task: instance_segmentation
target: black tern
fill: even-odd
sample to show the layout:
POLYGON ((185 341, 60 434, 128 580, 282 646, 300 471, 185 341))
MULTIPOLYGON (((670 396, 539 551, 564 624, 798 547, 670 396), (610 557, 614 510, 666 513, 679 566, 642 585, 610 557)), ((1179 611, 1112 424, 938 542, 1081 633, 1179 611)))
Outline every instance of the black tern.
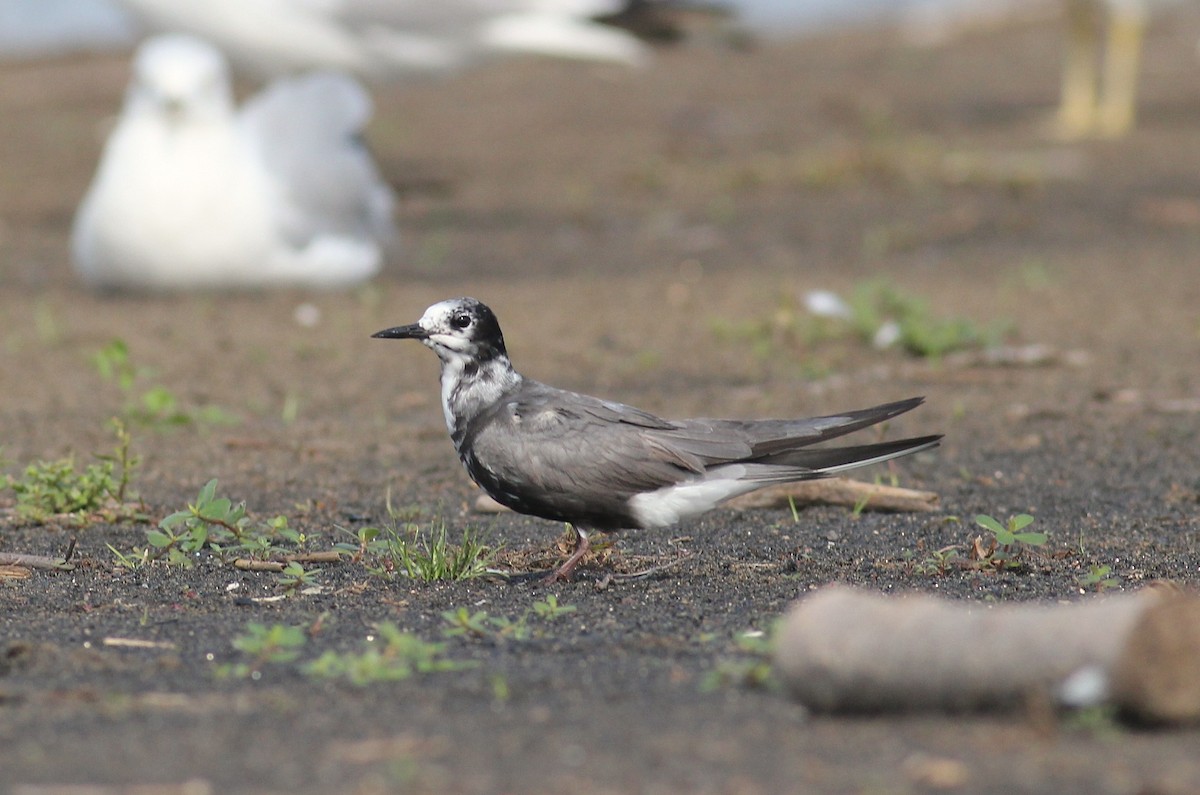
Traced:
POLYGON ((518 512, 570 524, 577 539, 572 553, 547 580, 567 580, 589 548, 588 532, 668 526, 709 511, 730 498, 774 484, 815 479, 933 448, 942 438, 940 434, 863 445, 812 449, 812 445, 876 424, 917 407, 923 396, 869 408, 816 418, 747 420, 713 419, 668 420, 630 406, 549 386, 522 376, 513 368, 496 315, 483 302, 463 297, 430 305, 418 322, 373 333, 374 338, 419 340, 439 356, 442 407, 453 444, 470 477, 498 502, 518 512))

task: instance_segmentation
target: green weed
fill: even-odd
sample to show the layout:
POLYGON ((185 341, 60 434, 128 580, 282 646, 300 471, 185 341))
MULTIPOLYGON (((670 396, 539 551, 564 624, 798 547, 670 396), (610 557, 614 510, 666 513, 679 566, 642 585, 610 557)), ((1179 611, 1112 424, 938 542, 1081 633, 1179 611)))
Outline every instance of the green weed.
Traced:
POLYGON ((776 689, 779 685, 773 674, 771 662, 771 641, 767 633, 754 631, 744 633, 736 638, 738 657, 720 660, 714 669, 710 671, 701 679, 700 688, 701 692, 712 692, 733 686, 760 689, 776 689))
POLYGON ((576 611, 578 609, 573 605, 559 605, 557 598, 554 594, 548 594, 545 600, 539 601, 535 601, 532 606, 534 614, 543 619, 552 620, 576 611))
POLYGON ((485 611, 472 611, 464 607, 442 612, 442 617, 446 625, 441 632, 447 637, 464 637, 497 641, 524 641, 540 634, 540 630, 531 623, 530 619, 534 618, 544 621, 551 621, 576 611, 576 607, 572 605, 560 605, 554 595, 548 595, 544 601, 537 601, 519 617, 515 619, 502 616, 491 616, 485 611))
POLYGON ((993 537, 989 544, 983 544, 981 539, 977 538, 972 550, 972 557, 982 565, 998 568, 1013 568, 1020 567, 1022 554, 1027 547, 1043 547, 1048 539, 1045 533, 1023 530, 1034 521, 1034 517, 1027 514, 1019 514, 1010 518, 1005 526, 989 515, 980 514, 974 517, 977 524, 992 533, 993 537))
POLYGON ((837 341, 854 340, 880 348, 896 347, 914 356, 935 359, 957 350, 992 347, 999 343, 1011 324, 1003 321, 982 325, 968 318, 944 317, 934 314, 927 302, 901 291, 884 280, 873 280, 859 284, 854 290, 841 315, 819 315, 805 310, 785 298, 772 313, 746 321, 713 321, 712 331, 717 340, 747 343, 757 357, 765 359, 779 358, 780 352, 801 348, 807 351, 807 359, 817 363, 809 366, 806 375, 819 378, 831 368, 813 357, 813 349, 837 341))
POLYGON ((316 571, 306 570, 299 562, 291 561, 286 564, 279 575, 279 583, 286 593, 290 594, 298 592, 306 588, 313 588, 319 586, 316 571))
POLYGON ((224 561, 236 556, 263 559, 302 546, 307 540, 303 533, 291 528, 286 517, 278 516, 266 521, 255 522, 248 517, 245 502, 233 503, 230 499, 216 496, 218 481, 212 478, 199 492, 194 502, 162 519, 157 527, 146 532, 148 549, 134 549, 132 556, 121 556, 120 565, 128 565, 128 561, 150 561, 164 558, 169 565, 191 567, 197 554, 206 550, 224 561))
POLYGON ((358 545, 338 544, 335 548, 365 562, 372 573, 382 576, 389 576, 398 573, 423 582, 456 581, 477 577, 486 573, 495 553, 493 549, 480 542, 474 529, 466 528, 461 543, 455 545, 449 541, 444 521, 426 532, 418 524, 409 520, 417 518, 418 512, 393 509, 389 496, 387 503, 388 521, 381 527, 362 527, 354 534, 358 545))
POLYGON ((252 657, 252 661, 218 666, 215 673, 220 678, 259 678, 263 667, 270 665, 278 665, 292 662, 298 658, 307 639, 304 627, 275 624, 269 627, 263 624, 253 622, 248 624, 246 634, 235 637, 232 643, 235 649, 252 657))
POLYGON ((922 576, 943 576, 954 566, 958 563, 960 546, 956 545, 952 545, 930 551, 922 560, 915 560, 915 555, 909 551, 905 552, 903 557, 908 561, 913 573, 922 576))
POLYGON ((139 521, 145 519, 141 504, 131 502, 130 486, 133 473, 141 461, 131 453, 131 437, 123 423, 114 419, 111 424, 117 437, 117 445, 112 455, 97 455, 98 462, 87 466, 82 472, 77 471, 73 456, 53 461, 38 461, 27 466, 20 477, 5 476, 0 481, 0 486, 11 489, 15 493, 17 514, 23 519, 40 524, 61 517, 78 524, 85 525, 95 521, 139 521))
POLYGON ((391 681, 410 678, 413 674, 460 670, 475 666, 473 662, 448 659, 444 657, 444 644, 425 641, 414 635, 400 631, 394 624, 384 623, 374 627, 378 637, 370 638, 366 649, 359 653, 340 653, 329 651, 302 666, 303 672, 310 677, 344 679, 357 686, 362 686, 379 681, 391 681))
MULTIPOLYGON (((299 669, 304 675, 315 678, 343 679, 360 686, 380 681, 390 681, 407 678, 416 673, 456 670, 472 667, 474 662, 445 659, 444 644, 425 642, 414 635, 400 631, 394 624, 385 623, 375 626, 375 635, 369 637, 366 648, 361 652, 338 653, 330 650, 316 658, 300 664, 299 669)), ((300 658, 310 631, 315 632, 315 628, 277 624, 270 626, 253 622, 248 624, 245 633, 234 638, 232 644, 236 650, 251 657, 249 661, 218 665, 214 674, 220 678, 260 678, 266 667, 290 665, 300 658)))
POLYGON ((235 416, 217 406, 207 406, 196 408, 185 407, 174 393, 162 384, 135 389, 138 384, 152 375, 151 370, 133 364, 127 344, 117 337, 91 356, 91 362, 103 380, 114 383, 125 398, 123 414, 129 420, 151 428, 160 429, 192 424, 234 424, 238 421, 235 416))
POLYGON ((892 338, 891 342, 912 355, 924 358, 937 358, 956 350, 995 346, 1002 336, 1008 323, 996 324, 984 328, 965 318, 942 318, 934 315, 926 301, 902 292, 883 280, 872 280, 856 287, 848 303, 850 311, 849 326, 862 340, 887 348, 885 336, 892 338))
POLYGON ((1092 565, 1087 573, 1078 576, 1077 581, 1082 587, 1099 592, 1120 586, 1120 579, 1112 575, 1110 565, 1092 565))

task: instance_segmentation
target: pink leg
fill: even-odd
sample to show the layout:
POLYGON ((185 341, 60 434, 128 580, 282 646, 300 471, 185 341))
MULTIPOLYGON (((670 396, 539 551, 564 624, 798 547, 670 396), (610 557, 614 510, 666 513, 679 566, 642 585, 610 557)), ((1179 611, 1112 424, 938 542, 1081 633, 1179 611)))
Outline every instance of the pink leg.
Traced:
POLYGON ((574 570, 589 550, 590 544, 586 531, 572 525, 576 538, 575 546, 569 557, 553 572, 544 579, 542 583, 564 582, 569 580, 574 570))

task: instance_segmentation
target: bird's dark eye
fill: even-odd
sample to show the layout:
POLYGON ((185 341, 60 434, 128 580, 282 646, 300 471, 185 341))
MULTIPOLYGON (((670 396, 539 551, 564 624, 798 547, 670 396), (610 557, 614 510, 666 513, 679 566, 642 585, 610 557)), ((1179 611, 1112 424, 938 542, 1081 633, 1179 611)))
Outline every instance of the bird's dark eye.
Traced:
POLYGON ((470 315, 464 313, 453 316, 451 319, 451 325, 456 329, 465 329, 470 326, 472 321, 470 315))

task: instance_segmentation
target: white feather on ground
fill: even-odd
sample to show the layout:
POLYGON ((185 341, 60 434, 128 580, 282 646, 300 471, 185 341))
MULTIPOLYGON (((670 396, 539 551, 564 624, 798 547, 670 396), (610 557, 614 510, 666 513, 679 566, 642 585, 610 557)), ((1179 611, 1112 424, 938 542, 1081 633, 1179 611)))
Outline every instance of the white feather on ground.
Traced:
POLYGON ((76 217, 72 237, 74 264, 88 286, 121 289, 227 288, 284 285, 335 287, 360 283, 379 271, 383 244, 392 236, 392 199, 360 137, 372 110, 369 96, 353 78, 330 72, 278 81, 248 101, 240 114, 234 106, 226 61, 213 46, 189 35, 164 35, 147 40, 139 49, 122 113, 105 146, 98 171, 76 217))

